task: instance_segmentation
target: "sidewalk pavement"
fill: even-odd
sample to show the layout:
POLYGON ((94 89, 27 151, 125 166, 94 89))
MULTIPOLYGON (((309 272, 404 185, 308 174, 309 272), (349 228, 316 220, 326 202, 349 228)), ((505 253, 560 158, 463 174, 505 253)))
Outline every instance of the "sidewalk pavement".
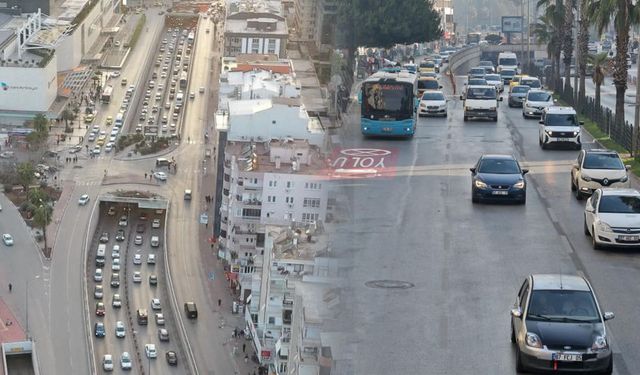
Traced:
MULTIPOLYGON (((46 231, 47 235, 47 245, 50 249, 54 248, 58 233, 59 225, 63 217, 72 194, 75 188, 75 181, 71 180, 66 180, 62 182, 62 192, 59 200, 55 203, 52 215, 52 221, 47 227, 46 231)), ((50 260, 53 254, 45 251, 45 255, 47 253, 50 260)), ((45 246, 43 242, 41 246, 45 246)))

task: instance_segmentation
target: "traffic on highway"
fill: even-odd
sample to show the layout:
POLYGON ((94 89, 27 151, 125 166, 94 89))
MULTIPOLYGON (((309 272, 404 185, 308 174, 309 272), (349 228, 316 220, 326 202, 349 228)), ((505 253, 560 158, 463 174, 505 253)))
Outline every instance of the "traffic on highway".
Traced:
POLYGON ((635 335, 627 329, 640 303, 626 298, 630 290, 625 286, 637 278, 633 248, 640 246, 640 194, 621 155, 599 145, 584 131, 575 109, 557 102, 538 77, 530 77, 520 71, 512 53, 502 53, 492 62, 471 61, 451 77, 433 72, 438 60, 444 62, 450 55, 427 56, 414 63, 388 65, 364 79, 350 122, 342 132, 344 148, 394 153, 394 179, 364 178, 342 184, 344 191, 352 197, 352 211, 365 220, 353 221, 336 242, 346 249, 366 249, 367 257, 354 256, 357 262, 349 277, 356 303, 349 307, 358 314, 354 330, 358 344, 355 373, 413 373, 417 367, 424 373, 476 373, 509 374, 516 372, 565 371, 576 373, 634 374, 640 371, 640 363, 634 354, 635 335), (415 342, 430 349, 418 356, 402 355, 389 362, 379 361, 393 345, 395 353, 415 353, 415 342), (402 262, 388 249, 402 249, 402 262), (418 82, 435 79, 439 82, 429 87, 418 82), (491 340, 491 345, 475 345, 475 340, 491 340), (457 350, 465 351, 465 361, 458 361, 457 350), (381 270, 373 277, 371 269, 381 270))
POLYGON ((180 347, 175 320, 168 297, 164 263, 164 237, 165 210, 140 209, 131 204, 99 202, 100 218, 90 246, 87 267, 87 291, 93 340, 95 363, 105 371, 132 370, 137 373, 142 369, 156 373, 185 373, 184 366, 180 366, 184 357, 180 347))

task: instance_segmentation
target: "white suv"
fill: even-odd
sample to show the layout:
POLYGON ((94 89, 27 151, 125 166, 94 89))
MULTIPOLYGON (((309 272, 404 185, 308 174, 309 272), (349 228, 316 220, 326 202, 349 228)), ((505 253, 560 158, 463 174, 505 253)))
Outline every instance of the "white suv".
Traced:
POLYGON ((575 194, 578 200, 587 195, 591 195, 596 189, 604 187, 619 188, 628 188, 630 185, 628 173, 629 166, 625 166, 620 157, 615 151, 599 149, 582 150, 572 168, 571 173, 571 189, 575 194))
POLYGON ((583 122, 578 120, 576 112, 573 108, 569 107, 553 106, 543 109, 539 127, 539 141, 540 147, 544 149, 551 145, 566 145, 576 149, 581 149, 581 126, 583 122))

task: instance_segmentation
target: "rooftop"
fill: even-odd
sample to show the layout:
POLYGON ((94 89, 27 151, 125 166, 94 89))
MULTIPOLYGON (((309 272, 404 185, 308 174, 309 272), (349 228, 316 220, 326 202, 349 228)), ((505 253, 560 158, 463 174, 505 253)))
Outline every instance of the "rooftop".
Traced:
POLYGON ((267 227, 270 236, 274 237, 273 256, 273 261, 282 260, 312 260, 318 256, 326 255, 328 248, 327 236, 323 233, 321 225, 315 224, 306 224, 292 224, 292 227, 274 226, 267 227))
POLYGON ((282 35, 286 36, 288 33, 286 23, 284 20, 278 20, 270 18, 258 17, 259 18, 235 19, 231 19, 227 18, 225 22, 225 33, 241 34, 242 33, 249 33, 265 35, 282 35))
POLYGON ((293 164, 290 158, 280 157, 279 161, 275 157, 276 154, 288 155, 295 153, 299 155, 305 153, 306 159, 299 158, 300 161, 296 162, 295 171, 297 174, 308 175, 313 175, 320 172, 325 167, 324 162, 325 160, 318 147, 309 144, 307 140, 300 140, 288 139, 284 140, 272 139, 274 140, 263 142, 239 142, 231 141, 227 142, 225 149, 225 154, 236 156, 236 162, 241 170, 246 172, 267 173, 290 173, 293 167, 293 164))
MULTIPOLYGON (((239 71, 235 70, 223 73, 220 82, 219 99, 220 103, 219 108, 228 108, 228 102, 240 100, 261 99, 266 99, 275 97, 294 98, 300 98, 300 89, 298 84, 293 77, 287 74, 282 74, 267 70, 256 70, 251 66, 246 66, 250 68, 245 71, 241 70, 239 71)), ((268 105, 265 103, 255 104, 259 107, 268 105)), ((263 65, 262 69, 266 69, 263 65)))

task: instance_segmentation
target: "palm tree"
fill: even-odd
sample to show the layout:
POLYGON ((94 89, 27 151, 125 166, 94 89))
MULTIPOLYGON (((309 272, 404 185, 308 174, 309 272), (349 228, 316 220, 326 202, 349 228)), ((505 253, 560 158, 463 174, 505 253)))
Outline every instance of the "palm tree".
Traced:
POLYGON ((574 17, 573 12, 576 7, 576 0, 565 0, 564 5, 564 21, 562 29, 562 45, 564 69, 564 90, 565 94, 569 95, 572 93, 571 82, 571 63, 573 52, 573 23, 574 17))
POLYGON ((62 111, 61 116, 61 117, 65 122, 65 128, 69 128, 69 124, 68 123, 69 121, 73 121, 74 117, 74 114, 70 109, 66 108, 62 111))
POLYGON ((588 0, 580 0, 580 9, 578 35, 578 53, 577 60, 579 79, 579 86, 577 106, 580 111, 584 107, 586 92, 585 84, 586 70, 588 55, 589 25, 589 21, 587 17, 588 0))
POLYGON ((539 17, 539 21, 534 26, 533 32, 537 39, 538 43, 547 45, 547 53, 552 62, 552 69, 551 86, 554 90, 559 88, 560 72, 561 42, 560 36, 563 18, 563 12, 557 8, 555 4, 548 4, 543 15, 539 17))
POLYGON ((607 69, 609 61, 608 52, 603 52, 598 54, 588 54, 586 59, 593 67, 593 72, 592 79, 595 86, 595 105, 596 111, 600 111, 601 90, 601 86, 604 82, 605 76, 607 69))
POLYGON ((52 209, 50 205, 46 203, 41 203, 36 209, 34 213, 33 220, 34 225, 42 230, 44 243, 45 254, 49 254, 50 257, 47 246, 47 236, 46 227, 51 223, 52 219, 52 209))
POLYGON ((640 10, 634 5, 634 1, 630 0, 591 0, 587 13, 588 17, 596 27, 600 36, 609 24, 613 23, 616 34, 615 38, 616 52, 613 63, 613 81, 616 88, 616 96, 615 115, 614 120, 616 125, 622 125, 625 121, 625 107, 624 102, 628 76, 627 67, 627 58, 629 43, 629 35, 631 26, 637 25, 640 20, 640 10))

